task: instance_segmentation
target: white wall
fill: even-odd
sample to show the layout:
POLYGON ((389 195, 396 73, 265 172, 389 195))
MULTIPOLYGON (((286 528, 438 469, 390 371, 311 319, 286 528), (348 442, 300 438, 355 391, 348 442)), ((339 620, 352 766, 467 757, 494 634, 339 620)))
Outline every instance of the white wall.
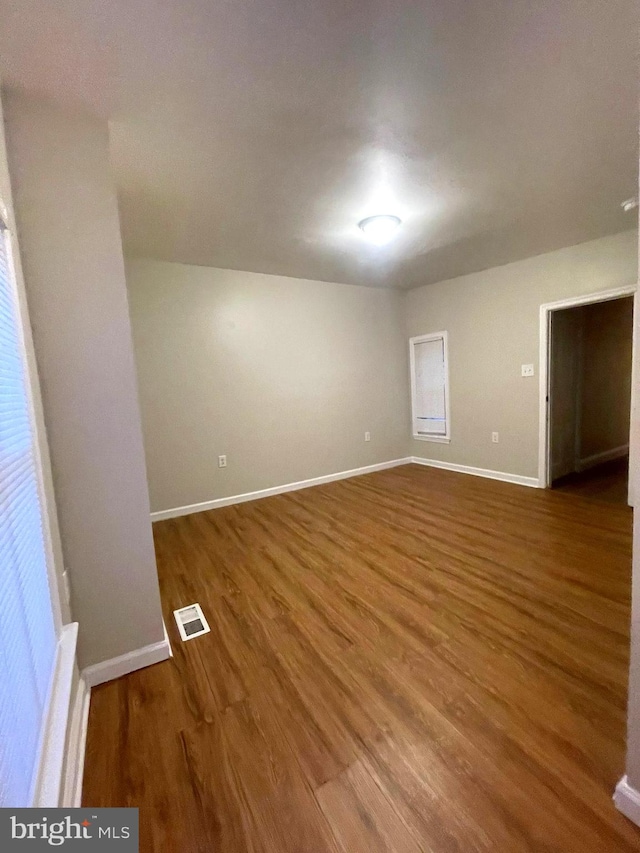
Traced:
POLYGON ((107 123, 67 111, 30 97, 10 92, 4 95, 6 136, 26 288, 41 385, 65 564, 71 576, 73 618, 80 622, 79 659, 81 666, 91 665, 164 639, 149 513, 149 507, 117 206, 109 167, 107 123))
POLYGON ((405 338, 434 331, 448 330, 451 391, 451 443, 447 445, 408 439, 406 454, 532 477, 538 474, 538 377, 521 378, 521 365, 533 363, 537 374, 539 342, 539 307, 542 303, 637 283, 637 236, 635 231, 629 231, 500 267, 427 286, 408 292, 404 298, 405 338), (491 443, 492 431, 500 432, 499 444, 491 443))
POLYGON ((408 377, 400 317, 400 295, 386 290, 143 260, 128 261, 127 276, 139 380, 152 509, 158 511, 248 492, 390 460, 402 455, 409 429, 408 377), (217 456, 227 454, 228 468, 218 469, 217 456), (364 431, 371 432, 371 442, 364 442, 364 431))

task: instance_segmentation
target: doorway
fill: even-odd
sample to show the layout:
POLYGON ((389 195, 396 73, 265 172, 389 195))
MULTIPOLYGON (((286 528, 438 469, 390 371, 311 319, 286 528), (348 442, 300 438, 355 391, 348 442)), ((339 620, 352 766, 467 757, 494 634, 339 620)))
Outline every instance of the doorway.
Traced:
POLYGON ((631 503, 628 484, 629 427, 631 406, 634 288, 546 305, 541 307, 541 448, 540 485, 612 503, 631 503))

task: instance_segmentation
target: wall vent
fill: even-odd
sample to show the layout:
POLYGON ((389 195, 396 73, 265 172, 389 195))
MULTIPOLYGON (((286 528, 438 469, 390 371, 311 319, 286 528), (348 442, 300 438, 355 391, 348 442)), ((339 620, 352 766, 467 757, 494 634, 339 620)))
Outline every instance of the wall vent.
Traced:
POLYGON ((210 631, 209 625, 202 612, 200 605, 196 603, 179 609, 174 611, 174 614, 180 635, 183 641, 189 640, 206 633, 210 631))

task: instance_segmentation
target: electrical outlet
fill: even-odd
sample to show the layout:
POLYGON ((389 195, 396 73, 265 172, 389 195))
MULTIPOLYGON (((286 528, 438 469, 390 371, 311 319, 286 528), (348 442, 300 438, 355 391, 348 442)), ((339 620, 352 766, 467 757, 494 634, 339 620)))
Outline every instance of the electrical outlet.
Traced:
POLYGON ((491 437, 492 442, 495 443, 499 443, 499 433, 497 432, 492 432, 491 437))
POLYGON ((369 442, 371 439, 371 435, 369 431, 365 432, 364 437, 365 442, 369 442))
POLYGON ((223 468, 227 467, 227 459, 226 455, 220 455, 218 458, 218 466, 219 468, 223 468))
POLYGON ((534 376, 534 364, 523 364, 521 367, 521 375, 524 377, 530 377, 534 376))

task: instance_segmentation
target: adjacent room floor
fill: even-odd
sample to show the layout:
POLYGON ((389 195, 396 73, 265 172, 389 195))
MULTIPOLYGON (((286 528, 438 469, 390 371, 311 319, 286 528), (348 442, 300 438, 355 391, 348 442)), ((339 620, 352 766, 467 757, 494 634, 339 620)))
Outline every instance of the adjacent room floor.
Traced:
POLYGON ((555 481, 553 485, 553 489, 564 493, 599 501, 621 505, 628 505, 629 458, 625 457, 620 459, 609 461, 584 471, 567 475, 555 481))
POLYGON ((175 658, 93 690, 83 801, 90 806, 139 805, 142 850, 288 853, 363 852, 575 851, 579 853, 640 851, 640 831, 615 810, 610 797, 624 767, 631 561, 631 510, 554 491, 541 491, 413 465, 156 524, 155 535, 165 618, 175 658), (178 640, 172 609, 198 601, 211 623, 211 633, 188 642, 178 640))

